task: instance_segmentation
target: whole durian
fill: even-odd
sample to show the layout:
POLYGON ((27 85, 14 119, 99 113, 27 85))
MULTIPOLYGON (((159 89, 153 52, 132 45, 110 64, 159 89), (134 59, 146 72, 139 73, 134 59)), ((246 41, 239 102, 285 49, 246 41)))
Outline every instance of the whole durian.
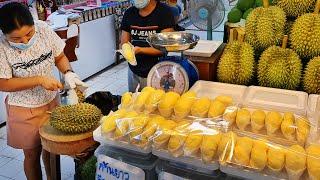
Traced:
POLYGON ((314 8, 316 1, 317 0, 275 0, 274 2, 276 5, 284 10, 287 16, 292 17, 297 17, 309 12, 311 12, 314 8))
POLYGON ((315 57, 309 62, 306 68, 303 80, 303 84, 304 90, 305 91, 310 94, 320 94, 320 57, 315 57))
POLYGON ((226 83, 245 85, 248 85, 251 81, 254 75, 254 66, 255 62, 254 57, 254 51, 250 44, 243 42, 243 43, 236 41, 229 43, 226 48, 219 63, 218 68, 217 77, 218 75, 218 81, 226 83))
POLYGON ((302 63, 297 54, 293 50, 279 47, 273 46, 264 51, 260 58, 258 66, 258 77, 259 85, 267 87, 280 88, 285 89, 289 89, 294 90, 298 88, 300 84, 302 67, 302 63))
POLYGON ((292 28, 290 36, 291 48, 297 52, 303 60, 304 59, 312 59, 312 58, 320 55, 320 50, 319 46, 320 42, 320 15, 317 13, 319 12, 318 8, 316 8, 315 13, 311 13, 305 14, 299 17, 295 22, 292 28))
POLYGON ((70 133, 72 134, 88 132, 94 128, 98 125, 102 115, 101 111, 96 106, 86 103, 81 103, 74 105, 60 106, 54 109, 51 114, 50 117, 50 125, 54 128, 66 133, 70 133))
POLYGON ((245 27, 246 31, 246 41, 253 46, 256 51, 264 50, 269 47, 273 45, 280 45, 281 41, 284 34, 284 29, 286 21, 286 17, 285 13, 281 8, 274 6, 269 6, 268 4, 264 4, 264 7, 259 7, 255 9, 251 12, 247 18, 245 27))

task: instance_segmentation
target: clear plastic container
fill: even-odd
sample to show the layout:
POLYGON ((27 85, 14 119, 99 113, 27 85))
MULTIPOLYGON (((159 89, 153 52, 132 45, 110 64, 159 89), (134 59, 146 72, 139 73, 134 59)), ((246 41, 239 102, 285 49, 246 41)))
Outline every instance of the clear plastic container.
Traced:
POLYGON ((287 90, 271 88, 263 87, 252 86, 248 88, 244 101, 242 105, 246 107, 263 109, 271 111, 292 112, 305 117, 307 112, 308 94, 304 92, 287 90))
POLYGON ((247 87, 247 86, 238 85, 215 82, 205 81, 199 80, 201 81, 197 81, 191 88, 190 91, 192 91, 196 92, 197 96, 200 97, 207 97, 211 99, 213 99, 220 95, 222 95, 231 96, 234 100, 237 103, 241 103, 245 94, 247 87))
POLYGON ((156 167, 156 170, 158 174, 158 180, 190 180, 188 179, 197 180, 206 180, 221 179, 225 179, 226 176, 222 174, 219 170, 215 171, 211 171, 211 173, 206 173, 200 172, 196 169, 187 165, 179 163, 176 163, 164 160, 159 160, 156 167))
MULTIPOLYGON (((130 152, 121 149, 115 148, 108 146, 103 145, 98 147, 98 148, 95 152, 95 156, 103 155, 117 160, 135 167, 139 168, 143 170, 145 174, 145 180, 153 180, 157 179, 156 166, 158 159, 157 157, 151 154, 147 155, 143 155, 130 152)), ((122 169, 125 170, 127 169, 122 169)))
POLYGON ((309 94, 308 103, 308 113, 311 115, 313 115, 316 111, 317 106, 318 98, 320 98, 320 95, 312 94, 310 96, 309 94))

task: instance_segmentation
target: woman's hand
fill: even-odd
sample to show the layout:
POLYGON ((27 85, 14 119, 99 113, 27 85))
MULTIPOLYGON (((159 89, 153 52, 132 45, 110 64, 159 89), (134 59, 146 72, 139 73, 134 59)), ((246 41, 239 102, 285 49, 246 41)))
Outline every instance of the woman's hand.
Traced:
POLYGON ((43 76, 42 76, 38 77, 39 86, 40 85, 47 90, 54 91, 56 91, 63 88, 63 85, 57 80, 55 78, 43 76))

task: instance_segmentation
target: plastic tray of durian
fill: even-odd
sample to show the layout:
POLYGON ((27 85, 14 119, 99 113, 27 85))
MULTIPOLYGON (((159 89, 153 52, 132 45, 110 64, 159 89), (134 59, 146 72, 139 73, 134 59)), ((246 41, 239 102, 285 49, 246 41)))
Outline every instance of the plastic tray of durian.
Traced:
POLYGON ((250 108, 244 108, 232 109, 228 108, 222 118, 232 124, 233 129, 237 129, 243 131, 253 132, 253 133, 265 135, 268 137, 281 141, 284 139, 304 146, 308 139, 314 139, 310 134, 310 129, 317 129, 315 124, 311 123, 308 118, 294 114, 295 113, 287 112, 269 111, 260 109, 250 108))
MULTIPOLYGON (((153 154, 160 158, 180 163, 207 171, 211 171, 219 169, 219 155, 218 151, 219 143, 223 133, 229 130, 222 125, 219 124, 223 121, 212 123, 212 121, 208 121, 204 120, 197 120, 193 121, 187 120, 182 120, 177 122, 173 121, 167 121, 161 124, 155 133, 153 137, 153 154)), ((221 151, 225 147, 220 147, 221 151)))
POLYGON ((140 92, 136 93, 132 93, 128 92, 123 94, 120 107, 122 109, 133 110, 137 112, 143 112, 149 114, 158 114, 166 118, 176 119, 178 120, 188 118, 188 119, 209 118, 217 118, 222 117, 227 108, 235 107, 235 105, 232 97, 228 96, 218 96, 212 100, 207 97, 197 97, 196 93, 192 91, 189 91, 181 95, 177 93, 173 92, 169 92, 165 93, 163 90, 157 89, 157 90, 151 87, 146 87, 140 92))
POLYGON ((233 133, 234 137, 229 149, 221 159, 220 164, 220 170, 225 173, 248 179, 284 179, 295 180, 304 179, 311 179, 313 180, 320 179, 320 144, 310 144, 306 146, 306 148, 297 144, 286 142, 286 145, 276 143, 266 140, 264 137, 244 132, 237 132, 233 133))

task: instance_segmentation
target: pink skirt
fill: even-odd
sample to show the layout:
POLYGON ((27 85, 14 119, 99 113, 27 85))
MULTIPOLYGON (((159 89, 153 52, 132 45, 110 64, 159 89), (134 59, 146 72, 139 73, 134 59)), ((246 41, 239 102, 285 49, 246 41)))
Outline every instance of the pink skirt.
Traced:
POLYGON ((50 114, 49 116, 48 111, 51 111, 59 104, 58 97, 51 102, 47 105, 36 108, 28 108, 16 106, 8 105, 6 98, 7 118, 7 144, 12 147, 18 149, 33 149, 41 146, 41 141, 39 133, 40 128, 45 122, 49 120, 50 114))

